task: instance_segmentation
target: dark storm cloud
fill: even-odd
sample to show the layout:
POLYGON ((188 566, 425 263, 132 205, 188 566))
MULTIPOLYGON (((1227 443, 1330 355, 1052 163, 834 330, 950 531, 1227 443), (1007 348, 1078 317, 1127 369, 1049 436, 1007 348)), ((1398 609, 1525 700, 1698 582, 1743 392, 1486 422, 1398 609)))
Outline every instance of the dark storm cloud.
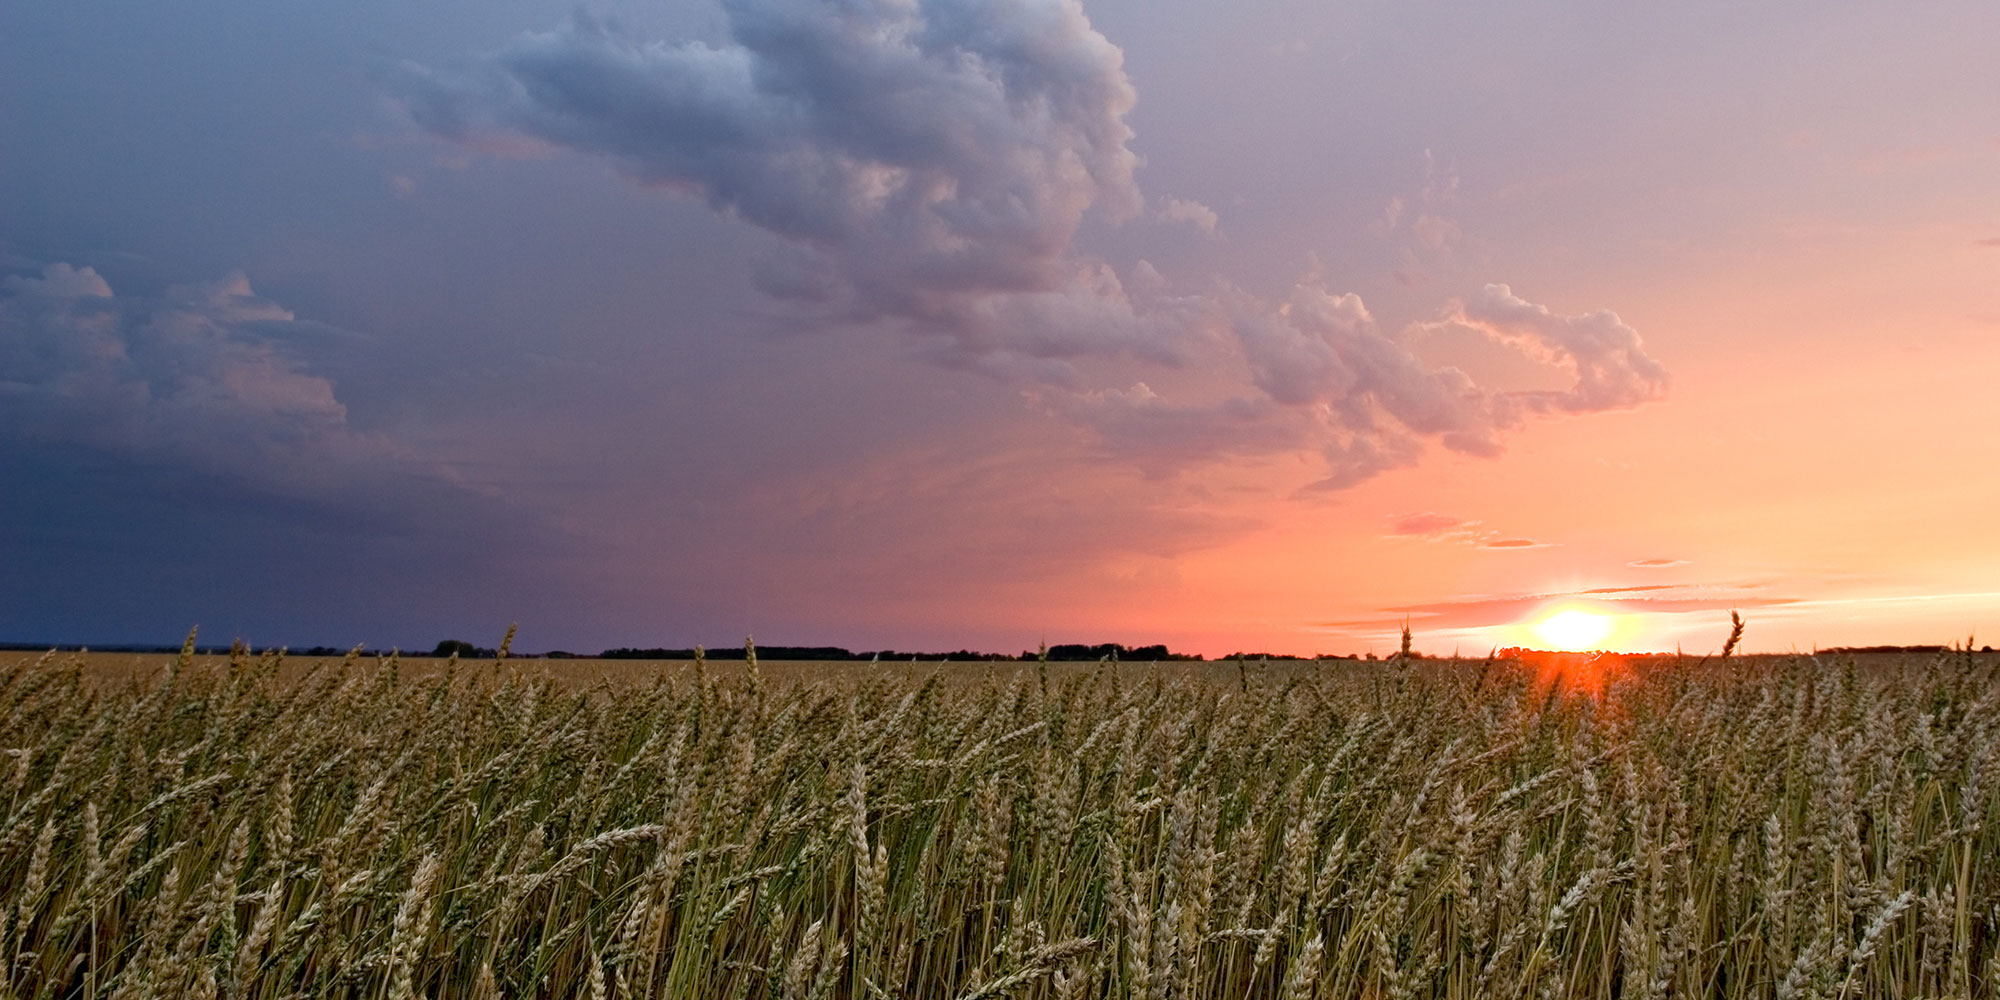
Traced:
MULTIPOLYGON (((726 41, 644 42, 581 15, 556 31, 525 34, 498 51, 448 70, 408 64, 393 85, 415 122, 433 135, 489 152, 554 147, 606 158, 642 183, 692 196, 785 241, 759 270, 758 287, 824 325, 890 322, 916 334, 933 361, 1027 383, 1043 408, 1088 431, 1109 455, 1162 475, 1212 462, 1291 452, 1318 452, 1325 467, 1313 490, 1340 490, 1420 459, 1430 442, 1470 456, 1498 456, 1504 434, 1531 413, 1580 413, 1632 406, 1662 396, 1667 374, 1613 312, 1566 316, 1489 284, 1442 319, 1574 374, 1569 391, 1513 394, 1485 389, 1455 367, 1433 367, 1414 355, 1401 331, 1381 328, 1358 296, 1302 281, 1285 302, 1268 302, 1217 279, 1205 293, 1178 293, 1144 260, 1119 270, 1072 245, 1088 212, 1129 220, 1142 208, 1126 116, 1136 100, 1119 49, 1093 28, 1076 0, 724 0, 726 41), (1105 386, 1106 360, 1170 368, 1198 367, 1220 398, 1180 399, 1142 381, 1105 386)), ((1153 214, 1213 233, 1216 214, 1195 202, 1170 199, 1153 214)))
POLYGON ((855 319, 894 317, 969 337, 973 354, 1002 349, 1040 358, 1130 345, 1155 333, 1087 313, 1072 317, 1062 301, 997 307, 987 297, 1004 294, 1109 296, 1097 271, 1068 259, 1071 240, 1087 209, 1129 218, 1141 208, 1125 116, 1135 100, 1120 50, 1093 29, 1076 2, 922 4, 892 0, 725 0, 730 36, 725 44, 643 42, 583 16, 552 32, 529 34, 459 71, 408 66, 397 87, 415 121, 433 133, 475 146, 547 145, 605 156, 642 182, 685 193, 811 251, 775 262, 761 278, 766 292, 820 303, 855 319), (988 313, 1034 312, 1035 325, 988 313))
POLYGON ((330 381, 301 371, 282 349, 287 328, 297 321, 289 310, 256 295, 240 272, 208 284, 178 287, 156 300, 121 298, 94 268, 48 264, 38 276, 9 276, 0 285, 0 411, 6 414, 4 435, 20 439, 69 443, 123 455, 189 464, 212 472, 304 489, 337 478, 354 466, 396 454, 391 442, 354 431, 330 381))
POLYGON ((553 567, 555 538, 538 518, 455 481, 389 436, 356 430, 331 380, 307 370, 290 349, 303 340, 348 339, 256 294, 241 273, 151 296, 119 294, 97 270, 59 262, 0 280, 0 458, 11 486, 0 499, 0 562, 60 569, 48 574, 12 574, 0 589, 0 630, 19 638, 77 641, 159 640, 220 613, 271 641, 323 640, 297 632, 303 623, 355 629, 371 621, 414 626, 409 608, 461 608, 509 593, 504 558, 531 556, 553 567))

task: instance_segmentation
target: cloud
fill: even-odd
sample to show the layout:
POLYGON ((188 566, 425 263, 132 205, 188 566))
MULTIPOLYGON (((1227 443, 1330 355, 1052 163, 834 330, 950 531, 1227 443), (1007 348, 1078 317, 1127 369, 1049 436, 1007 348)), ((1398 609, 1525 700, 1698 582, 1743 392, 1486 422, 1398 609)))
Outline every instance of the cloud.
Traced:
POLYGON ((1668 568, 1687 564, 1689 560, 1676 558, 1644 558, 1629 562, 1628 565, 1637 568, 1668 568))
POLYGON ((157 299, 119 297, 95 269, 54 262, 37 277, 10 276, 0 287, 0 403, 6 435, 17 439, 70 443, 124 456, 195 465, 213 472, 305 488, 337 478, 355 464, 397 456, 397 448, 386 439, 354 430, 330 380, 301 371, 282 349, 289 328, 301 325, 289 310, 256 294, 240 271, 215 282, 173 288, 157 299))
POLYGON ((1573 373, 1576 381, 1565 391, 1506 392, 1487 389, 1456 368, 1429 366, 1406 345, 1413 338, 1383 330, 1357 294, 1330 292, 1317 278, 1298 282, 1287 300, 1275 306, 1235 289, 1217 297, 1226 339, 1248 382, 1223 404, 1176 403, 1148 390, 1143 399, 1100 392, 1083 394, 1067 409, 1073 417, 1103 433, 1108 441, 1143 442, 1148 459, 1156 460, 1173 438, 1185 442, 1189 462, 1294 450, 1318 451, 1324 475, 1308 489, 1319 491, 1346 489, 1383 472, 1416 464, 1429 442, 1468 456, 1493 457, 1504 451, 1504 436, 1530 414, 1590 412, 1638 405, 1665 394, 1666 370, 1645 351, 1637 332, 1608 310, 1571 317, 1519 298, 1503 285, 1490 285, 1468 302, 1456 306, 1446 321, 1573 373))
POLYGON ((1214 235, 1217 231, 1219 220, 1216 212, 1208 206, 1197 201, 1169 197, 1157 214, 1160 219, 1167 222, 1187 224, 1207 235, 1214 235))
POLYGON ((1975 239, 1974 246, 1985 248, 2000 248, 2000 237, 1975 239))
POLYGON ((1252 382, 1272 402, 1310 414, 1328 474, 1318 485, 1337 490, 1389 469, 1413 464, 1422 452, 1421 438, 1435 438, 1452 450, 1488 456, 1499 453, 1495 417, 1484 394, 1457 368, 1430 368, 1407 349, 1382 332, 1360 298, 1352 293, 1333 294, 1315 281, 1297 284, 1289 300, 1274 308, 1239 295, 1231 308, 1231 326, 1252 382))
POLYGON ((1509 536, 1482 526, 1482 522, 1431 512, 1399 515, 1391 518, 1388 534, 1393 537, 1414 537, 1439 542, 1463 544, 1485 549, 1507 550, 1548 547, 1553 544, 1526 538, 1509 536))
POLYGON ((0 288, 16 296, 58 300, 103 298, 107 299, 113 297, 108 283, 91 267, 76 268, 64 261, 45 266, 41 278, 9 276, 0 282, 0 288))
MULTIPOLYGON (((357 426, 331 378, 311 370, 301 356, 312 347, 333 344, 349 351, 369 338, 297 317, 291 309, 259 294, 240 270, 215 281, 169 287, 159 294, 121 294, 95 269, 58 262, 44 266, 39 275, 0 278, 0 453, 91 455, 115 465, 152 472, 169 469, 233 489, 380 515, 394 523, 419 505, 457 505, 468 520, 481 518, 471 508, 507 504, 485 495, 390 433, 357 426)), ((510 513, 499 518, 519 532, 525 522, 510 513)))
POLYGON ((1069 383, 1076 377, 1067 362, 1084 358, 1129 357, 1161 366, 1178 365, 1181 346, 1192 332, 1213 324, 1214 307, 1201 297, 1171 295, 1152 266, 1141 260, 1124 279, 1110 265, 1097 261, 1068 261, 1066 278, 1059 287, 1041 291, 970 297, 961 303, 953 325, 954 336, 933 354, 943 364, 979 368, 996 373, 1029 374, 1044 382, 1069 383))
POLYGON ((689 195, 795 245, 791 280, 771 285, 857 320, 897 318, 950 334, 979 323, 975 314, 988 295, 1063 292, 1078 278, 1068 248, 1087 210, 1130 219, 1142 207, 1126 115, 1136 99, 1119 50, 1092 27, 1076 0, 947 3, 934 0, 723 0, 729 36, 722 42, 647 43, 581 15, 556 31, 528 34, 456 71, 408 64, 395 84, 413 119, 431 133, 477 148, 553 146, 605 157, 642 183, 689 195))
POLYGON ((1402 515, 1392 518, 1389 533, 1398 536, 1432 537, 1469 525, 1465 520, 1447 515, 1428 512, 1402 515))
POLYGON ((1661 363, 1646 353, 1638 332, 1609 310, 1566 316, 1520 298, 1505 284, 1490 284, 1462 304, 1455 319, 1547 363, 1569 370, 1577 377, 1574 385, 1566 391, 1513 393, 1509 397, 1535 409, 1577 413, 1626 408, 1665 397, 1669 376, 1661 363))
MULTIPOLYGON (((1201 294, 1176 293, 1146 261, 1119 270, 1072 245, 1086 214, 1129 220, 1143 205, 1126 117, 1136 98, 1119 49, 1094 29, 1075 0, 720 0, 727 28, 721 41, 646 42, 584 16, 449 69, 407 64, 392 84, 416 124, 433 134, 476 151, 558 148, 606 159, 643 184, 695 198, 782 241, 755 276, 760 290, 821 326, 890 325, 911 333, 935 363, 1026 383, 1039 406, 1084 430, 1105 453, 1158 475, 1284 452, 1317 453, 1322 469, 1310 492, 1336 491, 1419 461, 1430 445, 1485 458, 1502 453, 1504 435, 1530 413, 1586 413, 1634 405, 1662 396, 1667 373, 1613 312, 1565 316, 1490 284, 1443 318, 1575 373, 1575 385, 1562 392, 1500 393, 1478 385, 1458 368, 1429 366, 1407 348, 1405 332, 1381 328, 1359 297, 1309 278, 1276 303, 1213 279, 1201 294), (1102 361, 1187 369, 1201 370, 1171 394, 1102 361)), ((1415 232, 1437 250, 1461 238, 1439 207, 1454 200, 1459 180, 1427 153, 1415 232)), ((1155 215, 1213 233, 1216 213, 1198 202, 1168 197, 1155 215)), ((1392 228, 1403 214, 1400 200, 1384 220, 1392 228)))
MULTIPOLYGON (((396 437, 357 427, 333 380, 312 370, 298 355, 311 344, 352 347, 367 340, 311 322, 255 291, 243 273, 148 294, 123 291, 94 269, 59 262, 0 279, 0 467, 9 470, 9 488, 0 490, 0 564, 52 566, 51 572, 0 583, 0 630, 69 642, 158 637, 222 619, 275 639, 267 629, 316 621, 344 641, 385 637, 347 629, 395 627, 417 637, 468 614, 497 631, 507 621, 505 604, 569 578, 563 559, 573 545, 540 515, 464 483, 396 437)), ((560 590, 582 594, 580 576, 560 590)))
POLYGON ((1382 617, 1320 623, 1323 627, 1341 629, 1385 626, 1408 618, 1422 623, 1425 628, 1475 628, 1517 623, 1546 610, 1550 604, 1567 600, 1588 603, 1602 611, 1626 614, 1670 614, 1787 606, 1802 603, 1798 598, 1778 596, 1753 596, 1742 593, 1742 587, 1706 587, 1692 585, 1667 587, 1609 587, 1560 592, 1470 596, 1458 599, 1384 608, 1379 613, 1382 617))

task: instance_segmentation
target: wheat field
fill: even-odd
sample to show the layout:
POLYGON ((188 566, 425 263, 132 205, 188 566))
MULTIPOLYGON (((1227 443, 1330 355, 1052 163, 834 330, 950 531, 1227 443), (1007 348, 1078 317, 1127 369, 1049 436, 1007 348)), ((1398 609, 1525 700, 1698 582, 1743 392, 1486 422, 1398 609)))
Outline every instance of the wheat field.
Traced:
POLYGON ((304 663, 240 652, 225 659, 172 658, 109 674, 81 656, 0 654, 0 867, 5 997, 425 997, 950 998, 2000 997, 2000 665, 1980 657, 1655 659, 1578 684, 1511 662, 1393 660, 1386 663, 798 666, 659 666, 594 677, 588 667, 492 661, 414 665, 391 658, 304 663))

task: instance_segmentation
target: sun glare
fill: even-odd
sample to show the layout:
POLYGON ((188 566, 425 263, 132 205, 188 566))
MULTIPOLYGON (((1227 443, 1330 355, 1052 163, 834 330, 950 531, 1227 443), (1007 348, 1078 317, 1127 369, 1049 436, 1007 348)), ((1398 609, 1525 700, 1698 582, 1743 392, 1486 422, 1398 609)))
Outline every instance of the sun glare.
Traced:
POLYGON ((1574 608, 1557 611, 1535 625, 1532 630, 1542 644, 1551 649, 1565 651, 1584 651, 1599 649, 1613 631, 1613 621, 1610 616, 1574 608))

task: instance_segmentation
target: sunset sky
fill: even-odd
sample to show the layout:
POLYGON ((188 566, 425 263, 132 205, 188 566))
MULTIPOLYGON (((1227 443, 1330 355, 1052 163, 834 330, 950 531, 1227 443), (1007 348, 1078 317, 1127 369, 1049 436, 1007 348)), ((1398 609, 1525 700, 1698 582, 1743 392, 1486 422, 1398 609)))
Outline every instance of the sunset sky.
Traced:
POLYGON ((345 1, 28 0, 0 12, 0 641, 170 642, 198 622, 207 641, 426 647, 449 635, 491 644, 516 619, 524 650, 734 642, 1017 651, 1040 642, 1160 642, 1189 651, 1388 652, 1405 619, 1429 653, 1533 643, 1530 624, 1572 606, 1613 614, 1618 649, 1714 651, 1740 610, 1749 650, 2000 639, 2000 8, 1988 0, 1907 4, 1076 0, 345 1))

